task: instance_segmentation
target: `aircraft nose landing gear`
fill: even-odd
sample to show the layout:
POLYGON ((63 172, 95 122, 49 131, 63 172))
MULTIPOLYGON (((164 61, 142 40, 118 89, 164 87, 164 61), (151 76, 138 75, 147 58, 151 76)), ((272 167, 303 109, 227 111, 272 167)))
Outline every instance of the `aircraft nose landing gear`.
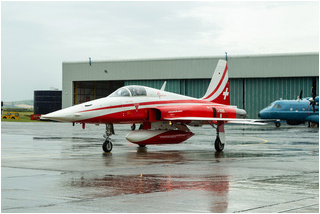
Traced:
POLYGON ((106 132, 104 136, 106 139, 103 144, 102 147, 102 148, 104 152, 111 152, 113 147, 113 145, 110 139, 110 137, 113 133, 114 135, 114 129, 113 124, 106 124, 106 132))
POLYGON ((113 145, 109 139, 106 139, 102 146, 103 151, 106 152, 111 152, 111 151, 113 147, 113 145))

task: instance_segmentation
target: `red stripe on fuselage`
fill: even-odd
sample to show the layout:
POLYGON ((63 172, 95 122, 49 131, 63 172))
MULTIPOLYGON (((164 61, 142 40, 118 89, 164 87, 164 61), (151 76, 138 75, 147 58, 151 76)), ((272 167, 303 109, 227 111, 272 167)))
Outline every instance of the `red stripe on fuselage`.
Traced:
POLYGON ((96 124, 103 123, 108 123, 123 124, 142 123, 148 121, 148 110, 147 112, 144 108, 143 113, 142 111, 137 114, 132 114, 133 110, 124 112, 122 111, 105 115, 103 115, 86 119, 77 121, 75 122, 82 123, 80 122, 87 123, 98 123, 96 124), (129 111, 132 116, 129 115, 128 117, 128 113, 129 111))
MULTIPOLYGON (((212 117, 213 122, 215 118, 236 118, 236 111, 233 107, 229 106, 222 105, 218 105, 208 102, 207 101, 208 105, 183 105, 163 106, 159 105, 155 107, 146 107, 138 109, 120 110, 116 112, 93 117, 77 121, 77 122, 90 123, 117 123, 122 124, 135 123, 152 122, 174 119, 174 118, 195 117, 203 117, 207 118, 212 117), (155 119, 154 117, 152 120, 152 111, 149 110, 154 108, 158 108, 161 112, 161 118, 155 119), (215 114, 213 110, 213 109, 215 109, 215 114)), ((178 122, 189 123, 192 121, 184 121, 186 120, 178 122)))
MULTIPOLYGON (((202 100, 168 100, 166 101, 159 101, 147 102, 143 102, 139 103, 139 106, 156 105, 174 104, 176 104, 178 105, 182 103, 184 104, 188 103, 193 104, 203 104, 212 105, 213 103, 208 101, 202 100)), ((103 110, 117 108, 127 107, 136 106, 134 105, 138 103, 132 103, 128 104, 119 105, 104 107, 92 109, 81 111, 78 113, 86 112, 103 110)), ((219 105, 218 103, 217 105, 219 105)))

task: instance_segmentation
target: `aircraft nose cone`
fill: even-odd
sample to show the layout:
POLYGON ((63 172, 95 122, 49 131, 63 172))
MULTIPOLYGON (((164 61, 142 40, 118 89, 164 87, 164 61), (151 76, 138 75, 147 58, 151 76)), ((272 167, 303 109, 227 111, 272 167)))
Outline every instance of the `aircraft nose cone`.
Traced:
POLYGON ((47 114, 41 116, 41 119, 46 119, 58 121, 66 122, 70 122, 72 121, 72 117, 71 116, 68 112, 69 111, 67 111, 63 109, 64 110, 60 110, 47 114))
POLYGON ((267 110, 262 110, 258 113, 258 117, 262 119, 269 119, 269 114, 267 110))

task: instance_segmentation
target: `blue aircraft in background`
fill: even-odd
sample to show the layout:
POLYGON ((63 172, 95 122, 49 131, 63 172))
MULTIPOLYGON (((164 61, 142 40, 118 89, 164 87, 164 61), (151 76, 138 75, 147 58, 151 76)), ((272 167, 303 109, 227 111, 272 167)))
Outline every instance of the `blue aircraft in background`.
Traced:
MULTIPOLYGON (((284 120, 290 125, 298 125, 307 122, 312 126, 316 124, 319 125, 319 97, 316 97, 314 101, 315 103, 314 112, 313 107, 311 103, 310 98, 306 98, 299 100, 279 100, 275 101, 270 105, 259 112, 258 116, 262 119, 273 119, 284 120)), ((275 124, 278 128, 280 125, 280 121, 276 121, 275 124)))
POLYGON ((302 98, 302 89, 299 96, 297 100, 278 100, 273 102, 267 107, 260 111, 258 115, 261 119, 275 119, 276 121, 275 123, 276 127, 280 127, 280 121, 286 121, 290 125, 298 125, 303 123, 308 122, 309 126, 315 126, 319 127, 319 96, 316 97, 316 84, 314 80, 311 95, 313 97, 302 98))

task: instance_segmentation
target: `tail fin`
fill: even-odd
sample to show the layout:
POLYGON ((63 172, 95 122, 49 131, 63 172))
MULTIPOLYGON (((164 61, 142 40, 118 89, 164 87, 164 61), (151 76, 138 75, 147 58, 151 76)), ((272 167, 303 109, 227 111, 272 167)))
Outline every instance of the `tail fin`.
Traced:
POLYGON ((201 99, 212 102, 226 105, 230 105, 229 86, 228 71, 227 62, 224 60, 219 60, 206 93, 205 94, 201 99))

